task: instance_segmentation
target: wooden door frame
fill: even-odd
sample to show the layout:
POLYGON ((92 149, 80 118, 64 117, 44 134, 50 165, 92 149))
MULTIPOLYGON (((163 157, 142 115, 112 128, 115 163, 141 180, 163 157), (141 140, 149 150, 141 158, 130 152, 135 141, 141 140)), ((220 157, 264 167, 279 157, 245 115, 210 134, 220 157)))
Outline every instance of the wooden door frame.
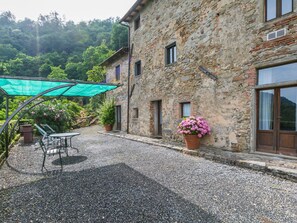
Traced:
POLYGON ((152 119, 151 133, 153 137, 162 137, 162 126, 161 121, 160 123, 162 116, 162 100, 153 100, 155 101, 151 101, 151 109, 152 107, 151 114, 152 119))
MULTIPOLYGON (((274 104, 273 109, 274 109, 274 113, 273 122, 274 120, 273 127, 273 152, 265 152, 265 153, 281 155, 281 151, 280 146, 281 148, 280 139, 281 139, 280 134, 285 134, 287 131, 287 134, 293 134, 293 132, 284 130, 281 130, 280 126, 281 124, 281 89, 289 88, 293 87, 297 87, 297 85, 291 85, 287 86, 277 86, 268 88, 260 89, 262 88, 256 89, 256 110, 255 108, 256 114, 256 129, 255 134, 256 140, 255 151, 258 152, 263 152, 258 150, 259 141, 259 131, 264 132, 266 131, 264 130, 259 130, 259 117, 260 101, 259 94, 260 96, 260 91, 267 90, 273 90, 274 92, 274 101, 273 99, 274 104)), ((269 131, 271 130, 266 130, 269 131)))

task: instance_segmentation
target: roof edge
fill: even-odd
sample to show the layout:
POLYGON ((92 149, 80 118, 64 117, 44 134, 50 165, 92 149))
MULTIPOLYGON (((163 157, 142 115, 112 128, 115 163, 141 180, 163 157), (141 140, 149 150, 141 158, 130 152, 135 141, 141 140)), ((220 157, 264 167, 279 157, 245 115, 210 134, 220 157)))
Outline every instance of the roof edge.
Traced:
POLYGON ((112 55, 101 63, 100 62, 99 66, 105 66, 111 63, 118 58, 124 55, 128 54, 128 48, 126 47, 124 47, 122 48, 117 51, 112 55))
POLYGON ((121 22, 127 22, 129 23, 131 21, 134 16, 135 15, 141 11, 141 10, 149 0, 137 0, 129 10, 122 18, 120 21, 121 22))

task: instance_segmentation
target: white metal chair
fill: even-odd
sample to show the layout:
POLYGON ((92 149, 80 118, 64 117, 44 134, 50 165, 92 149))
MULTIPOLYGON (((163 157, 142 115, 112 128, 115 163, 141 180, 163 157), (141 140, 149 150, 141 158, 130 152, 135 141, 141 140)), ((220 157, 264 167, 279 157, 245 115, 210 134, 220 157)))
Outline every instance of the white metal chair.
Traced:
POLYGON ((63 169, 63 166, 61 154, 62 153, 64 152, 63 147, 58 145, 55 146, 51 145, 45 145, 42 139, 40 139, 39 142, 41 148, 43 152, 43 161, 41 170, 42 172, 44 167, 45 169, 45 161, 47 156, 50 156, 57 155, 58 153, 60 161, 61 169, 63 169))
POLYGON ((40 124, 40 125, 47 134, 52 134, 57 132, 53 129, 47 124, 40 124))
MULTIPOLYGON (((60 144, 60 140, 53 139, 50 135, 51 133, 46 132, 43 128, 36 124, 34 124, 34 125, 42 136, 42 140, 45 145, 48 146, 52 145, 53 147, 61 145, 60 144)), ((49 126, 48 127, 51 129, 49 126)))

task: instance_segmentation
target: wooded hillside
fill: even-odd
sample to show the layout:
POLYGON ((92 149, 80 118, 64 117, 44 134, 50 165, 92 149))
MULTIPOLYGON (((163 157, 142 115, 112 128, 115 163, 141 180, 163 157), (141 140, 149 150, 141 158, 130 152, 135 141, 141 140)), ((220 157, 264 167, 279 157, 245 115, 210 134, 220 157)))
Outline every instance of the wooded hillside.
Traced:
POLYGON ((26 19, 20 21, 16 21, 15 16, 10 12, 5 12, 0 15, 0 75, 43 77, 47 77, 59 79, 64 78, 70 79, 91 80, 97 81, 101 79, 100 75, 105 72, 98 65, 115 51, 127 45, 128 39, 128 29, 118 24, 118 18, 112 18, 104 20, 95 20, 76 24, 72 21, 64 21, 58 14, 54 12, 48 15, 40 15, 37 21, 26 19))

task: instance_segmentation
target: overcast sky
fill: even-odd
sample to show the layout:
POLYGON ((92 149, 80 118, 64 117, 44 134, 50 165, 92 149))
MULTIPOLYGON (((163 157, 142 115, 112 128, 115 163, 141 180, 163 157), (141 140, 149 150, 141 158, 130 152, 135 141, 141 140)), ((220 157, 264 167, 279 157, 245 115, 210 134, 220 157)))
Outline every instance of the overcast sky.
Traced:
POLYGON ((105 19, 111 17, 123 17, 126 13, 137 0, 0 0, 0 13, 4 11, 11 11, 15 15, 17 20, 23 19, 26 17, 36 21, 40 14, 46 15, 54 11, 58 12, 60 16, 65 16, 67 20, 72 20, 76 22, 93 20, 94 19, 105 19))

